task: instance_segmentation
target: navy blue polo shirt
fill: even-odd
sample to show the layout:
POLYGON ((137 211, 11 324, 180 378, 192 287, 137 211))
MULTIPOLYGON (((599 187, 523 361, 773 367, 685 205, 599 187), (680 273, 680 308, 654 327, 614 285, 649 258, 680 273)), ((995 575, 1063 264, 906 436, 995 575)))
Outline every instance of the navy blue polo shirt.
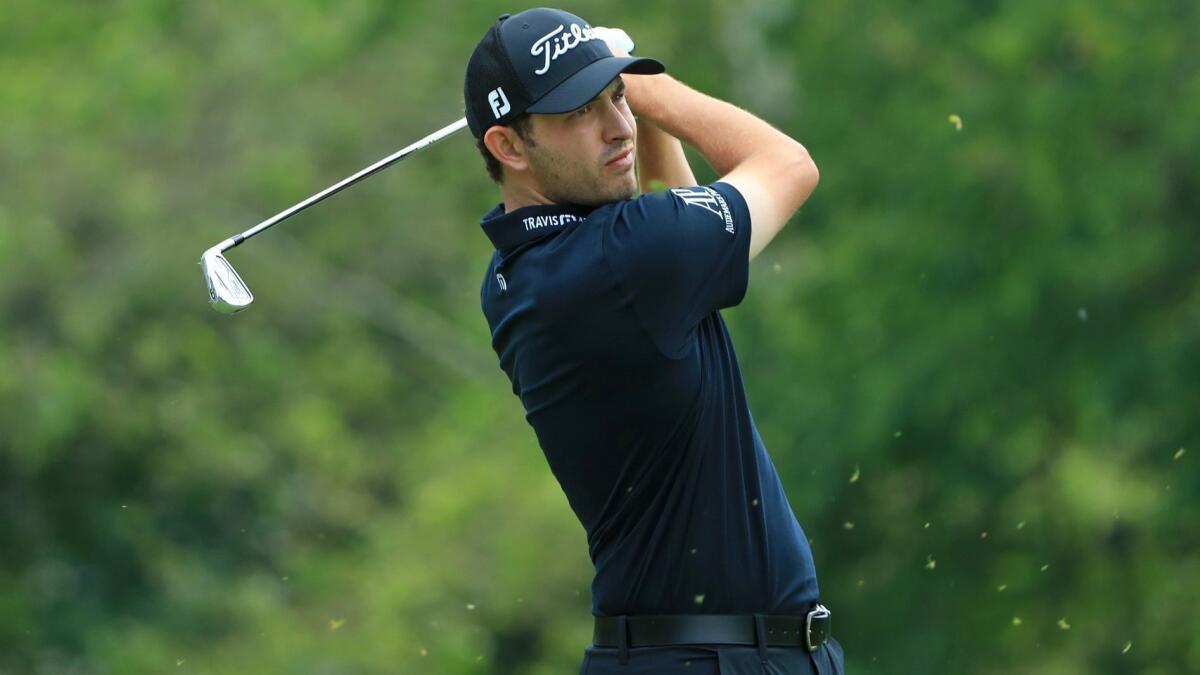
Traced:
POLYGON ((819 597, 811 552, 751 416, 733 346, 719 310, 739 304, 747 288, 750 221, 745 200, 731 184, 719 183, 676 189, 595 207, 564 204, 523 207, 507 214, 499 204, 480 223, 496 248, 481 287, 481 301, 501 367, 510 379, 551 468, 586 533, 595 572, 592 588, 594 615, 686 613, 802 613, 819 597))

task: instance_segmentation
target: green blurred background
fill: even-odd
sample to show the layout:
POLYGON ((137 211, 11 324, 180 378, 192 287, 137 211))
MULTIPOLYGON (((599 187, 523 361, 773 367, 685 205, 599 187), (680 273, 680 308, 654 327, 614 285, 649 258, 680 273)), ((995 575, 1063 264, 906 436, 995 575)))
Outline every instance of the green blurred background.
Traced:
MULTIPOLYGON (((499 196, 464 133, 298 216, 229 256, 259 298, 248 312, 228 318, 209 309, 197 261, 203 250, 461 116, 461 76, 473 45, 499 13, 524 8, 495 2, 268 1, 3 2, 0 18, 0 674, 281 673, 574 674, 591 634, 587 544, 492 353, 477 291, 491 247, 476 223, 499 196)), ((753 266, 746 302, 727 312, 756 419, 816 556, 821 585, 852 673, 1200 673, 1200 271, 1200 5, 1193 0, 836 2, 718 1, 563 5, 597 24, 623 26, 679 79, 755 112, 806 144, 822 170, 821 187, 753 266)))

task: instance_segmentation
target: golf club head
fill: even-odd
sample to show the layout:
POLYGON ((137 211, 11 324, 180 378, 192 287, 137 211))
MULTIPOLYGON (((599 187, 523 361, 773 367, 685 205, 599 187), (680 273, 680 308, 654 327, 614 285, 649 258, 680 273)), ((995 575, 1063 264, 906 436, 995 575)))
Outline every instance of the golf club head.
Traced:
POLYGON ((223 255, 219 248, 213 248, 205 252, 200 261, 212 306, 219 312, 231 314, 241 311, 253 302, 253 295, 236 271, 223 255))

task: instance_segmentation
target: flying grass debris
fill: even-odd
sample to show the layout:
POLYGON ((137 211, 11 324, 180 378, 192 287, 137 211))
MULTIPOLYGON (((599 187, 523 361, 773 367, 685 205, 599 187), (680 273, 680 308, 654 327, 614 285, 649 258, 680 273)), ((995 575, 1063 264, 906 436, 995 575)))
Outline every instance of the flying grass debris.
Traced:
POLYGON ((1071 626, 1064 617, 1059 619, 1057 623, 1058 627, 1062 630, 1069 630, 1071 626))
POLYGON ((1180 447, 1175 453, 1173 457, 1173 461, 1178 461, 1183 457, 1186 452, 1186 448, 1180 447))
POLYGON ((955 131, 961 131, 963 126, 962 120, 960 116, 956 114, 949 114, 948 117, 948 121, 955 126, 955 131))
POLYGON ((859 480, 860 476, 860 470, 858 465, 856 464, 853 472, 849 479, 849 483, 855 483, 859 480))

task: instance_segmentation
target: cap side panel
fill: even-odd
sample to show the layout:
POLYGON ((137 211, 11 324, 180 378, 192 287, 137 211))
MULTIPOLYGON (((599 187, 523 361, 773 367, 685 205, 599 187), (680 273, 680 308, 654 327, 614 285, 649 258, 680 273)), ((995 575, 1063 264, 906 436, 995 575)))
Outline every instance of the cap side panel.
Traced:
POLYGON ((511 76, 511 82, 515 83, 520 88, 523 100, 527 102, 532 101, 532 96, 516 69, 510 58, 502 38, 500 26, 497 26, 495 33, 495 40, 497 44, 497 50, 503 62, 503 66, 507 68, 508 72, 507 75, 511 76))

